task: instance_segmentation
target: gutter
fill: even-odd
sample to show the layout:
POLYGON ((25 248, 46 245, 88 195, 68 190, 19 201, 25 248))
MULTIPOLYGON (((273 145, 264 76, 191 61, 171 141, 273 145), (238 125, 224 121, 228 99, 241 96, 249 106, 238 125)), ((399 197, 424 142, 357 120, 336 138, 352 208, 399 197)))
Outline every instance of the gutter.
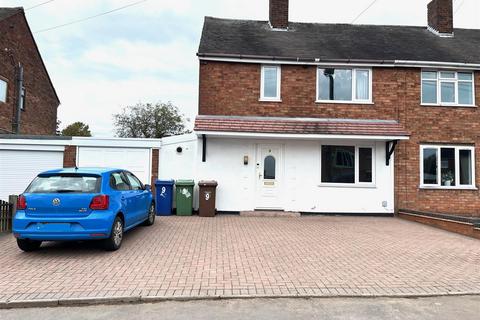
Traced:
POLYGON ((222 53, 197 53, 199 60, 203 60, 233 62, 256 63, 261 63, 292 64, 315 65, 356 65, 373 66, 396 67, 409 67, 422 68, 435 67, 449 69, 447 68, 453 69, 457 68, 475 70, 480 70, 480 63, 458 62, 425 61, 403 60, 386 60, 364 59, 335 59, 313 58, 287 57, 276 56, 258 55, 220 54, 222 53))

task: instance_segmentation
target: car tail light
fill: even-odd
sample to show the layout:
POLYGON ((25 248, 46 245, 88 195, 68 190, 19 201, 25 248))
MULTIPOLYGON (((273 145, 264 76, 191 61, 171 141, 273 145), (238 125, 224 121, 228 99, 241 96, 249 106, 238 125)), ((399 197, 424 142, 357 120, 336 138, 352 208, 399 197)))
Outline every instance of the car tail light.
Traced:
POLYGON ((95 210, 104 210, 108 209, 109 205, 109 196, 107 195, 96 195, 92 200, 90 204, 90 209, 95 210))
POLYGON ((20 195, 17 200, 17 210, 25 210, 27 208, 27 204, 26 199, 24 195, 20 195))

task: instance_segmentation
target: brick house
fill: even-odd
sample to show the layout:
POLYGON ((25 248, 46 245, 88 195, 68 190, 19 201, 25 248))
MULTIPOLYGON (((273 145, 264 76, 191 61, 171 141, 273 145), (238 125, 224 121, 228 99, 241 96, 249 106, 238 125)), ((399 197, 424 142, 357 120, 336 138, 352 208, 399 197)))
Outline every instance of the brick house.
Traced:
POLYGON ((56 131, 57 111, 59 100, 45 66, 25 16, 23 8, 0 8, 0 133, 6 134, 13 133, 36 135, 54 135, 56 131), (23 86, 19 86, 20 65, 23 70, 23 86), (17 118, 19 114, 19 126, 17 126, 17 118), (22 111, 17 112, 18 108, 22 111))
POLYGON ((288 18, 288 0, 271 0, 269 21, 232 20, 206 17, 198 54, 200 67, 199 111, 194 130, 199 138, 197 170, 197 179, 212 178, 219 181, 218 209, 228 211, 264 209, 328 213, 358 213, 427 215, 440 214, 467 219, 480 216, 479 171, 479 155, 480 115, 477 108, 480 97, 480 30, 453 29, 452 0, 433 0, 428 6, 428 27, 304 23, 290 22, 288 18))

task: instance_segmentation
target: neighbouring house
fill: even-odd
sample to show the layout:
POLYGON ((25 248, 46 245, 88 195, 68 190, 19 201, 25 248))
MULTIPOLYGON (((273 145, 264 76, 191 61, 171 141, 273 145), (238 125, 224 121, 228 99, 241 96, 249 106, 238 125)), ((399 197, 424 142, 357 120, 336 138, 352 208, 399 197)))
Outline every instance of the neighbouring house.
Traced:
POLYGON ((59 105, 59 100, 45 66, 25 16, 23 8, 0 8, 0 134, 10 134, 15 133, 35 135, 55 135, 57 122, 57 109, 59 105))
POLYGON ((198 53, 200 67, 199 86, 199 107, 194 130, 198 137, 195 171, 196 179, 214 179, 219 182, 217 206, 220 211, 236 211, 268 209, 321 213, 371 213, 446 214, 465 218, 480 217, 479 177, 476 173, 480 130, 480 114, 478 108, 480 96, 480 30, 458 29, 453 28, 452 0, 432 0, 428 6, 428 26, 395 26, 307 23, 290 22, 288 16, 289 0, 270 0, 269 21, 234 20, 206 17, 198 53))

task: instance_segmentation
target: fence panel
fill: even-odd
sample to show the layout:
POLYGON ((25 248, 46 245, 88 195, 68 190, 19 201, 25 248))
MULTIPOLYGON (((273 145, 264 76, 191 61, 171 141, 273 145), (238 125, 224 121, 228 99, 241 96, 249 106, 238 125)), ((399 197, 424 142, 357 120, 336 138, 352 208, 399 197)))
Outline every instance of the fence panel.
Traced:
POLYGON ((11 203, 4 201, 0 200, 0 232, 10 232, 12 228, 12 227, 13 205, 11 203))

